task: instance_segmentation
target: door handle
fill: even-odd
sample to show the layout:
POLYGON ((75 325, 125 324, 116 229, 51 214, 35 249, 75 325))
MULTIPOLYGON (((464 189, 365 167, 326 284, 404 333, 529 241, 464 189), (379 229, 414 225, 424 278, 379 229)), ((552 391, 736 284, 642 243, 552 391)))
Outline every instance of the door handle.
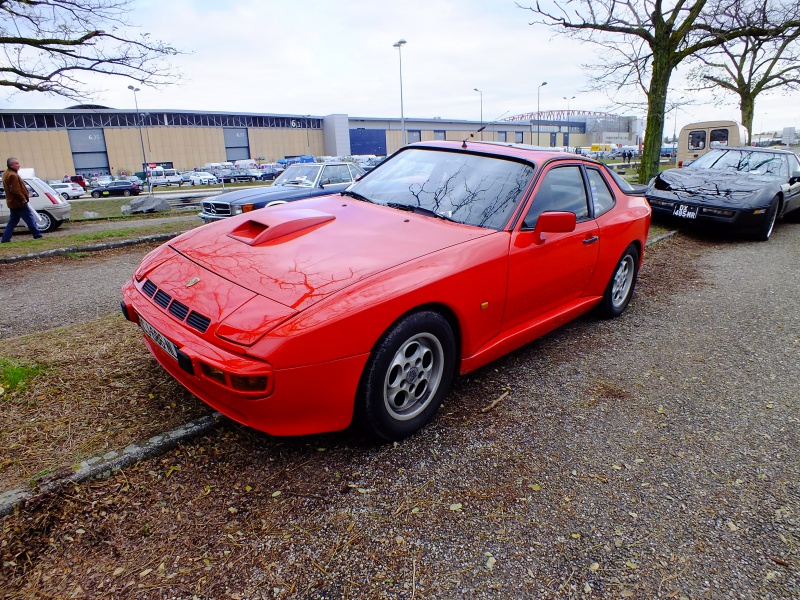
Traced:
POLYGON ((596 234, 592 236, 587 238, 583 240, 583 244, 587 245, 595 242, 599 240, 599 238, 596 234))

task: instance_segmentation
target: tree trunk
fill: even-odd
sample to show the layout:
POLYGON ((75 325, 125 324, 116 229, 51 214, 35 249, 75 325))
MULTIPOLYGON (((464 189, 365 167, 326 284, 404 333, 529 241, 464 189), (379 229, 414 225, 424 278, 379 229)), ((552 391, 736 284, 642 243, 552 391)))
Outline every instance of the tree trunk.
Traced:
POLYGON ((747 145, 750 146, 752 142, 753 128, 752 130, 755 107, 755 98, 740 92, 740 99, 741 119, 742 125, 747 129, 747 145))
POLYGON ((654 62, 648 98, 648 109, 645 133, 645 138, 639 174, 639 182, 646 184, 660 172, 660 157, 663 135, 667 94, 672 65, 665 61, 660 61, 656 58, 654 62))

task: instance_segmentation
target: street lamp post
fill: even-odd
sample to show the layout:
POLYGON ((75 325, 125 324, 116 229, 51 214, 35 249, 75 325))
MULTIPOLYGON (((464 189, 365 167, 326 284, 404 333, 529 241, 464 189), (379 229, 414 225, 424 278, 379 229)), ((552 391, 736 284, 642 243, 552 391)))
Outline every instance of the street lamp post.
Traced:
POLYGON ((481 128, 480 139, 483 140, 483 130, 482 132, 483 124, 483 119, 482 98, 482 91, 474 87, 474 91, 478 92, 480 95, 480 122, 481 128))
POLYGON ((569 122, 570 114, 570 102, 571 100, 576 98, 576 96, 571 96, 573 97, 563 97, 563 99, 567 100, 567 108, 568 106, 567 113, 567 119, 569 122))
POLYGON ((540 93, 541 87, 547 85, 546 81, 540 84, 537 88, 537 137, 536 146, 540 146, 540 132, 541 124, 540 101, 540 93))
POLYGON ((136 110, 137 120, 137 126, 139 134, 142 154, 142 171, 146 174, 147 170, 146 165, 146 160, 143 140, 141 124, 141 120, 138 107, 138 102, 136 94, 140 89, 133 86, 129 84, 128 89, 133 91, 136 110))
POLYGON ((310 147, 310 136, 309 131, 310 123, 309 118, 310 120, 310 115, 305 115, 304 120, 305 120, 305 124, 307 140, 307 155, 311 156, 310 147))
POLYGON ((392 46, 398 48, 399 65, 400 85, 401 120, 402 137, 401 140, 402 147, 407 144, 404 116, 403 97, 402 67, 402 54, 401 47, 407 43, 405 39, 401 39, 392 46))

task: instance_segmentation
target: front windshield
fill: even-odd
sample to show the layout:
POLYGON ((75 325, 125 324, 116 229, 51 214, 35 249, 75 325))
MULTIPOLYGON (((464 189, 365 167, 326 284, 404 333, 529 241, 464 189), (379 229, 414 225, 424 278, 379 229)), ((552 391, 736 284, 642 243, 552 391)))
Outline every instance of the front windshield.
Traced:
POLYGON ((730 170, 761 175, 788 176, 788 166, 782 155, 774 153, 759 151, 715 149, 692 162, 689 168, 701 168, 719 170, 730 170))
POLYGON ((306 187, 312 187, 317 179, 322 165, 316 164, 296 164, 288 167, 275 181, 273 186, 288 185, 306 187))
POLYGON ((397 154, 348 189, 373 202, 398 208, 407 207, 430 211, 441 217, 470 225, 498 229, 504 226, 531 180, 534 170, 532 165, 505 159, 468 153, 421 148, 412 148, 397 154))

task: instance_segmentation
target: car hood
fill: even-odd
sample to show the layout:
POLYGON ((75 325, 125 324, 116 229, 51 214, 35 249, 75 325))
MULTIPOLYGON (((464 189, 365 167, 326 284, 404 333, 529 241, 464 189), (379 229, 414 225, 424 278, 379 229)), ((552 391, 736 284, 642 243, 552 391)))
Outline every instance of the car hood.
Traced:
POLYGON ((211 198, 206 199, 211 201, 226 202, 231 204, 238 205, 261 202, 266 203, 275 200, 287 200, 297 198, 305 198, 313 188, 292 186, 271 186, 261 188, 241 190, 227 193, 211 198))
POLYGON ((176 251, 219 276, 257 294, 296 310, 302 310, 331 294, 377 273, 427 254, 489 234, 492 230, 456 224, 338 196, 324 196, 255 211, 203 226, 179 237, 169 244, 176 251))
POLYGON ((662 172, 655 180, 652 187, 656 190, 673 192, 677 197, 702 202, 724 203, 736 206, 747 204, 759 195, 765 189, 779 188, 781 179, 771 175, 760 175, 731 171, 704 169, 693 169, 689 167, 680 169, 672 169, 662 172))

